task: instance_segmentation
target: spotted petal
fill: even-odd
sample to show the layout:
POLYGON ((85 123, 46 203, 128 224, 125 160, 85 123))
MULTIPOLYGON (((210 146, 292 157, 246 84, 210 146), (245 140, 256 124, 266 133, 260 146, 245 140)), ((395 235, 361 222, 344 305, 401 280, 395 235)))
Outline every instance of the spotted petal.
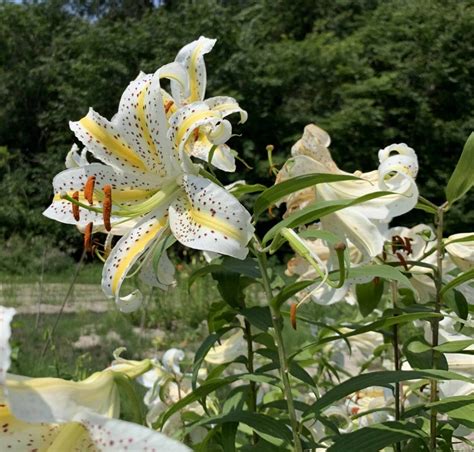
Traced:
POLYGON ((246 123, 248 116, 247 112, 240 107, 238 103, 234 98, 226 96, 217 96, 205 100, 205 102, 211 110, 217 111, 224 117, 236 113, 240 113, 240 119, 239 123, 246 123))
POLYGON ((183 187, 185 192, 172 203, 169 210, 171 230, 180 243, 191 248, 207 251, 211 251, 241 259, 245 258, 248 252, 247 245, 253 233, 254 229, 251 223, 251 216, 238 200, 221 187, 208 180, 201 177, 188 175, 183 177, 183 187))
POLYGON ((76 122, 70 122, 70 127, 77 137, 82 143, 94 156, 103 162, 116 168, 129 171, 135 173, 142 172, 147 170, 147 166, 143 159, 133 148, 124 135, 117 126, 101 116, 92 109, 89 109, 88 115, 76 122))
POLYGON ((181 105, 185 102, 192 102, 204 99, 207 81, 206 69, 204 59, 204 55, 211 51, 216 41, 215 39, 209 39, 202 36, 197 40, 192 42, 183 47, 177 54, 175 61, 183 65, 188 73, 189 79, 189 96, 186 100, 182 98, 180 87, 176 82, 172 81, 171 86, 173 97, 178 100, 181 105))
MULTIPOLYGON (((75 191, 79 191, 79 201, 87 204, 84 195, 84 187, 90 175, 96 177, 94 203, 92 207, 97 208, 101 207, 102 188, 107 184, 112 185, 112 200, 123 205, 131 205, 145 200, 155 193, 158 188, 155 178, 150 174, 140 172, 130 173, 122 172, 112 167, 96 163, 85 166, 64 170, 53 178, 54 197, 51 205, 42 213, 47 217, 64 223, 77 225, 83 227, 91 222, 98 226, 103 225, 102 214, 80 208, 80 221, 74 219, 70 202, 61 198, 61 194, 66 193, 71 196, 75 191)), ((118 222, 123 219, 112 216, 112 223, 118 222)))
POLYGON ((187 75, 182 66, 176 63, 172 63, 159 69, 155 75, 140 73, 138 77, 130 83, 122 96, 118 113, 114 118, 112 122, 118 126, 123 132, 124 136, 133 147, 146 164, 149 170, 163 177, 169 173, 170 157, 172 153, 170 142, 163 131, 167 129, 167 121, 164 112, 163 101, 160 84, 160 78, 171 78, 184 88, 187 84, 187 75))
POLYGON ((141 300, 141 295, 136 291, 125 297, 120 297, 120 288, 128 272, 133 266, 152 246, 159 241, 167 226, 167 218, 165 215, 167 205, 161 208, 152 212, 146 216, 126 235, 121 238, 116 244, 103 267, 102 278, 102 287, 105 294, 110 297, 115 299, 120 309, 124 312, 131 312, 139 307, 141 300))
POLYGON ((223 119, 222 115, 218 112, 209 109, 206 103, 202 102, 195 102, 179 109, 170 117, 170 128, 168 134, 169 138, 175 145, 178 151, 182 150, 195 130, 201 127, 206 127, 205 132, 210 141, 214 144, 222 144, 230 138, 231 134, 231 127, 229 122, 223 119))

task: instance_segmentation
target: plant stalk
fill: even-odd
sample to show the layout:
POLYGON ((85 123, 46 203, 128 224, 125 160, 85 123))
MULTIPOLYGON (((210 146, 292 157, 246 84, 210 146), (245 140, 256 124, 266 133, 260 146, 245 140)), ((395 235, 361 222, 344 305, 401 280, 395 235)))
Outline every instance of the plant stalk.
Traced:
POLYGON ((267 299, 271 312, 272 321, 275 334, 274 335, 275 341, 278 350, 280 373, 283 384, 284 393, 286 398, 291 427, 294 441, 294 447, 296 452, 301 452, 303 451, 298 432, 298 423, 296 415, 289 377, 289 371, 288 362, 284 346, 283 338, 281 332, 282 319, 279 307, 273 305, 272 300, 273 296, 267 271, 266 258, 265 254, 257 250, 256 251, 258 262, 267 299))
MULTIPOLYGON (((442 305, 442 299, 441 295, 443 272, 443 232, 444 210, 447 204, 447 202, 438 208, 436 219, 436 238, 437 242, 436 247, 437 270, 434 275, 436 292, 435 305, 435 312, 440 313, 442 305)), ((436 439, 437 435, 437 410, 433 406, 430 411, 430 451, 435 452, 437 447, 436 439)), ((435 370, 438 364, 436 351, 433 349, 439 344, 439 319, 434 319, 432 322, 432 366, 435 370)), ((438 399, 438 385, 436 380, 430 380, 430 403, 435 403, 438 399)))
MULTIPOLYGON (((393 327, 393 340, 394 360, 395 370, 399 371, 401 367, 400 364, 399 333, 398 326, 396 323, 393 327)), ((398 422, 401 418, 401 382, 395 384, 395 418, 398 422)), ((392 281, 391 283, 392 301, 393 307, 395 310, 397 306, 398 294, 398 286, 396 281, 392 281)), ((401 443, 397 442, 395 445, 395 452, 401 452, 401 443)))
MULTIPOLYGON (((253 344, 252 339, 251 326, 247 319, 245 319, 244 324, 244 334, 247 344, 247 369, 250 374, 254 374, 254 359, 253 344)), ((256 382, 252 381, 251 380, 250 384, 249 410, 256 413, 257 409, 257 393, 256 382)), ((258 436, 254 430, 253 437, 253 444, 256 444, 258 441, 258 436)))

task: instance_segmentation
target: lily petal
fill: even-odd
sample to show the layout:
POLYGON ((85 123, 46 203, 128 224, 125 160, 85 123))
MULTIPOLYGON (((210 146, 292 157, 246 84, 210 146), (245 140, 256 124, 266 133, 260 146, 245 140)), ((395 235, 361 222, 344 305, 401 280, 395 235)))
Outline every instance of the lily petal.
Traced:
POLYGON ((117 126, 101 116, 91 108, 86 116, 78 121, 69 123, 71 129, 75 134, 77 138, 81 141, 94 156, 103 162, 116 168, 136 173, 137 171, 146 171, 147 167, 142 158, 132 147, 127 141, 117 126))
POLYGON ((79 422, 87 428, 88 437, 92 443, 102 452, 115 452, 119 450, 152 451, 181 452, 190 452, 191 450, 186 446, 151 429, 129 422, 103 417, 91 412, 85 412, 76 416, 75 421, 79 422))
MULTIPOLYGON (((75 191, 79 191, 79 201, 87 204, 84 195, 84 187, 89 177, 95 176, 95 193, 93 207, 101 207, 100 197, 102 196, 102 188, 109 183, 112 187, 113 201, 125 205, 132 205, 145 200, 154 194, 158 189, 156 181, 152 174, 139 172, 133 173, 125 173, 109 166, 96 163, 80 167, 68 169, 56 175, 53 181, 54 197, 51 205, 42 213, 47 217, 64 223, 77 225, 83 227, 91 222, 98 226, 103 224, 102 214, 80 208, 80 220, 76 221, 72 213, 71 202, 60 198, 63 193, 67 193, 70 197, 75 191)), ((112 223, 123 220, 124 219, 112 216, 112 223)))
MULTIPOLYGON (((236 168, 235 158, 229 146, 225 144, 221 144, 216 146, 210 163, 215 167, 223 171, 230 172, 234 172, 236 168)), ((206 135, 200 132, 198 140, 193 143, 190 143, 191 149, 191 155, 204 161, 209 162, 210 151, 215 145, 209 141, 206 135)))
POLYGON ((3 385, 5 381, 6 373, 10 366, 10 361, 11 349, 9 344, 9 340, 11 336, 11 329, 10 324, 16 312, 14 308, 7 308, 0 305, 0 385, 3 385))
POLYGON ((226 96, 218 96, 209 98, 204 101, 208 106, 212 110, 217 111, 224 117, 234 113, 240 113, 240 119, 239 123, 244 123, 248 120, 248 115, 246 111, 241 108, 238 103, 234 98, 226 96))
POLYGON ((120 404, 117 388, 114 382, 114 373, 110 371, 96 372, 85 380, 78 382, 65 380, 57 378, 34 378, 18 376, 9 374, 7 377, 8 403, 10 410, 15 417, 25 422, 38 423, 44 422, 48 423, 67 422, 71 421, 80 410, 91 410, 105 416, 118 417, 120 404))
POLYGON ((175 61, 183 65, 188 73, 189 79, 189 97, 186 99, 182 99, 180 90, 178 84, 172 80, 171 85, 172 94, 175 99, 179 99, 181 105, 184 101, 191 102, 204 99, 207 81, 206 69, 204 59, 204 55, 210 52, 214 46, 216 41, 215 39, 209 39, 202 36, 199 39, 188 44, 181 49, 176 56, 175 61))
POLYGON ((139 296, 136 291, 129 297, 120 297, 120 288, 128 272, 133 266, 137 260, 159 240, 165 230, 167 223, 167 219, 165 215, 167 205, 163 206, 147 215, 140 221, 136 225, 129 233, 121 238, 116 244, 103 267, 102 278, 102 287, 104 292, 107 296, 115 298, 119 306, 129 312, 138 306, 139 296))
POLYGON ((189 175, 183 177, 183 185, 186 195, 179 196, 171 205, 169 209, 171 229, 177 240, 185 246, 205 251, 212 251, 240 259, 244 259, 248 253, 247 245, 253 233, 254 229, 251 223, 251 216, 238 200, 222 188, 207 179, 189 175))
POLYGON ((135 80, 130 83, 122 96, 118 114, 113 118, 113 123, 118 125, 123 132, 124 136, 147 165, 148 170, 163 177, 169 173, 169 157, 172 153, 170 144, 165 134, 160 132, 167 129, 167 122, 163 107, 162 91, 160 85, 160 78, 170 78, 176 81, 183 89, 187 84, 187 74, 181 65, 173 63, 160 68, 154 75, 141 73, 135 80))
POLYGON ((79 147, 74 143, 70 150, 68 153, 65 160, 65 165, 67 169, 72 168, 84 166, 88 164, 87 155, 87 148, 85 148, 80 152, 79 147))
POLYGON ((175 283, 175 269, 167 254, 165 250, 159 258, 157 267, 155 270, 152 256, 149 257, 143 267, 140 273, 140 279, 148 285, 166 290, 167 288, 175 283))

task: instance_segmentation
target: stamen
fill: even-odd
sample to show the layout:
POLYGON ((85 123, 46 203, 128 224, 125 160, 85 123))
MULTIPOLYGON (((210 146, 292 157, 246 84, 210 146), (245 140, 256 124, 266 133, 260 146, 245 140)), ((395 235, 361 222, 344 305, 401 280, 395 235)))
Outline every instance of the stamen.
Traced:
POLYGON ((167 114, 172 106, 173 106, 174 102, 170 100, 165 103, 165 114, 167 114))
POLYGON ((89 202, 90 205, 93 205, 93 195, 96 177, 94 176, 90 176, 87 181, 85 185, 84 191, 84 195, 85 199, 89 202))
POLYGON ((199 137, 199 128, 195 128, 197 129, 194 129, 193 134, 194 140, 195 142, 198 141, 199 137))
POLYGON ((92 251, 92 242, 93 222, 89 222, 85 228, 84 239, 84 248, 86 252, 91 253, 92 251))
POLYGON ((399 248, 404 249, 405 249, 405 243, 401 236, 397 235, 396 235, 392 237, 392 253, 395 254, 399 248))
POLYGON ((104 224, 106 231, 110 231, 111 229, 111 221, 110 223, 112 204, 112 189, 111 185, 108 184, 103 187, 104 197, 104 199, 102 204, 103 214, 103 218, 104 224))
POLYGON ((408 267, 407 263, 404 256, 399 252, 397 252, 395 253, 398 259, 405 269, 407 271, 409 270, 408 267))
MULTIPOLYGON (((75 203, 71 203, 73 216, 76 221, 79 221, 80 219, 80 214, 79 205, 75 203)), ((72 194, 72 198, 76 201, 79 201, 79 192, 77 191, 72 194)))
POLYGON ((297 329, 296 319, 297 305, 298 307, 297 303, 292 303, 290 309, 290 320, 292 328, 295 330, 297 329))
POLYGON ((405 249, 407 253, 408 254, 412 254, 413 248, 412 250, 411 241, 414 239, 407 237, 404 238, 405 244, 405 249))

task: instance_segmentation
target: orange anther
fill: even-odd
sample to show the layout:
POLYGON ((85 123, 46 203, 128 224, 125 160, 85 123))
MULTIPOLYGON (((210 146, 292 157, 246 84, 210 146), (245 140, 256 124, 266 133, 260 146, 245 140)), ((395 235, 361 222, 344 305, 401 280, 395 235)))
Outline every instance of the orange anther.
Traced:
POLYGON ((195 128, 197 129, 194 129, 193 133, 194 139, 194 141, 197 141, 199 138, 199 128, 195 128))
POLYGON ((408 266, 404 256, 399 252, 396 252, 396 255, 398 259, 405 269, 407 272, 408 270, 408 266))
POLYGON ((296 321, 297 321, 296 315, 297 309, 297 305, 296 303, 292 303, 290 309, 290 322, 293 329, 295 330, 297 329, 297 325, 296 321))
POLYGON ((85 198, 89 203, 91 206, 93 203, 93 195, 96 177, 94 176, 90 176, 87 180, 87 181, 84 188, 84 196, 85 198))
MULTIPOLYGON (((76 221, 79 221, 80 219, 80 214, 79 205, 75 203, 72 203, 72 210, 73 216, 76 221)), ((76 201, 78 202, 79 200, 79 192, 77 191, 72 194, 72 198, 76 201)))
POLYGON ((166 102, 164 107, 165 109, 165 113, 166 115, 172 106, 173 106, 174 102, 170 100, 166 102))
POLYGON ((112 206, 112 189, 111 185, 107 185, 103 186, 104 198, 102 206, 103 216, 104 225, 106 230, 109 231, 111 230, 111 222, 110 222, 112 206))
POLYGON ((89 253, 92 252, 92 241, 93 223, 91 222, 86 225, 84 235, 84 247, 85 251, 89 253))

